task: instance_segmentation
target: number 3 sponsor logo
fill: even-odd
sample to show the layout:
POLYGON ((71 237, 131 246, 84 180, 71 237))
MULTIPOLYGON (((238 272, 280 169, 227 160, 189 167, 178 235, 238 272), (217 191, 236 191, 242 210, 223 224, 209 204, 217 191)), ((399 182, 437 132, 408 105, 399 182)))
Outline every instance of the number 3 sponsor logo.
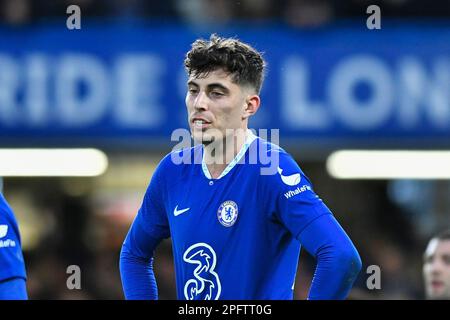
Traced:
POLYGON ((183 259, 186 263, 197 265, 193 272, 193 277, 187 281, 184 287, 184 295, 187 300, 218 300, 221 293, 221 285, 219 277, 215 270, 217 260, 215 251, 211 246, 205 243, 196 243, 188 248, 183 255, 183 259))

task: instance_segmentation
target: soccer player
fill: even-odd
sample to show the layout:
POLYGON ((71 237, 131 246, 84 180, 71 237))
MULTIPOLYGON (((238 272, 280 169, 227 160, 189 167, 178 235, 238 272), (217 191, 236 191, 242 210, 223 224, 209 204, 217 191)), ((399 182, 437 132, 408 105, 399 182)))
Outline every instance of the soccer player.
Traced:
POLYGON ((163 238, 172 237, 178 299, 194 300, 199 299, 293 299, 294 284, 301 245, 316 258, 317 264, 308 299, 342 299, 346 298, 361 268, 361 261, 358 253, 351 241, 322 200, 314 192, 310 181, 290 155, 278 146, 254 135, 248 128, 248 119, 256 113, 260 105, 259 93, 262 85, 265 63, 260 53, 250 46, 236 39, 212 35, 209 40, 196 40, 186 56, 185 65, 188 75, 186 102, 191 133, 196 146, 171 153, 160 162, 152 177, 141 206, 123 244, 120 259, 120 270, 124 294, 127 299, 158 299, 157 284, 152 267, 154 250, 163 238))
POLYGON ((0 194, 0 300, 28 300, 26 288, 26 273, 24 261, 22 253, 20 236, 18 226, 12 210, 1 193, 0 194))
POLYGON ((431 239, 424 254, 423 272, 425 285, 425 291, 427 299, 439 299, 446 300, 450 299, 450 230, 447 230, 431 239))

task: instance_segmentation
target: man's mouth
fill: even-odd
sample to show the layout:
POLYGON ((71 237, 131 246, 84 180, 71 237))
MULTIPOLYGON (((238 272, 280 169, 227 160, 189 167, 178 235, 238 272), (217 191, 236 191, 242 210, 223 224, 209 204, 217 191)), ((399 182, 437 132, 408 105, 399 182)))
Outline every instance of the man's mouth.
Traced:
POLYGON ((433 289, 434 290, 439 290, 443 288, 444 286, 444 282, 438 280, 435 280, 431 281, 431 286, 433 289))
POLYGON ((195 129, 200 129, 200 130, 208 128, 210 126, 211 122, 207 121, 204 119, 197 118, 193 118, 192 122, 194 130, 195 129))

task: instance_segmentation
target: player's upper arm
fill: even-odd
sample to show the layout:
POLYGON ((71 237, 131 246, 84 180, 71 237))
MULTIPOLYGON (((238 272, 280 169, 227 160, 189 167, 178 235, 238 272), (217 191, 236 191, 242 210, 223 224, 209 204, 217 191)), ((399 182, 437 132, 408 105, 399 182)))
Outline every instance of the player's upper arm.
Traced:
POLYGON ((326 214, 331 214, 331 212, 318 195, 314 191, 311 182, 291 156, 282 150, 279 150, 277 172, 269 180, 271 185, 267 189, 270 194, 269 198, 273 205, 271 214, 271 218, 278 219, 296 238, 301 233, 306 226, 319 216, 326 214))
POLYGON ((163 178, 163 174, 166 169, 164 162, 168 158, 166 157, 157 167, 152 177, 143 199, 141 206, 130 228, 123 245, 123 250, 127 250, 127 252, 142 258, 150 258, 156 245, 163 239, 170 236, 169 224, 164 204, 166 195, 165 182, 163 178))

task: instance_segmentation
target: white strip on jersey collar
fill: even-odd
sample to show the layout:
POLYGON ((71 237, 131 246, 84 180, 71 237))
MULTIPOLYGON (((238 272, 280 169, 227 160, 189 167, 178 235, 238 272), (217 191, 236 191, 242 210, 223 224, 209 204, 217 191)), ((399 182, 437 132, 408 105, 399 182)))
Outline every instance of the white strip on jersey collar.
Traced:
MULTIPOLYGON (((235 157, 227 166, 225 169, 217 179, 220 179, 226 175, 241 159, 244 155, 251 144, 257 137, 258 136, 254 135, 252 131, 247 129, 246 135, 246 139, 244 144, 239 152, 235 157)), ((202 170, 207 179, 212 179, 211 175, 204 160, 204 153, 203 151, 202 162, 202 170)))

